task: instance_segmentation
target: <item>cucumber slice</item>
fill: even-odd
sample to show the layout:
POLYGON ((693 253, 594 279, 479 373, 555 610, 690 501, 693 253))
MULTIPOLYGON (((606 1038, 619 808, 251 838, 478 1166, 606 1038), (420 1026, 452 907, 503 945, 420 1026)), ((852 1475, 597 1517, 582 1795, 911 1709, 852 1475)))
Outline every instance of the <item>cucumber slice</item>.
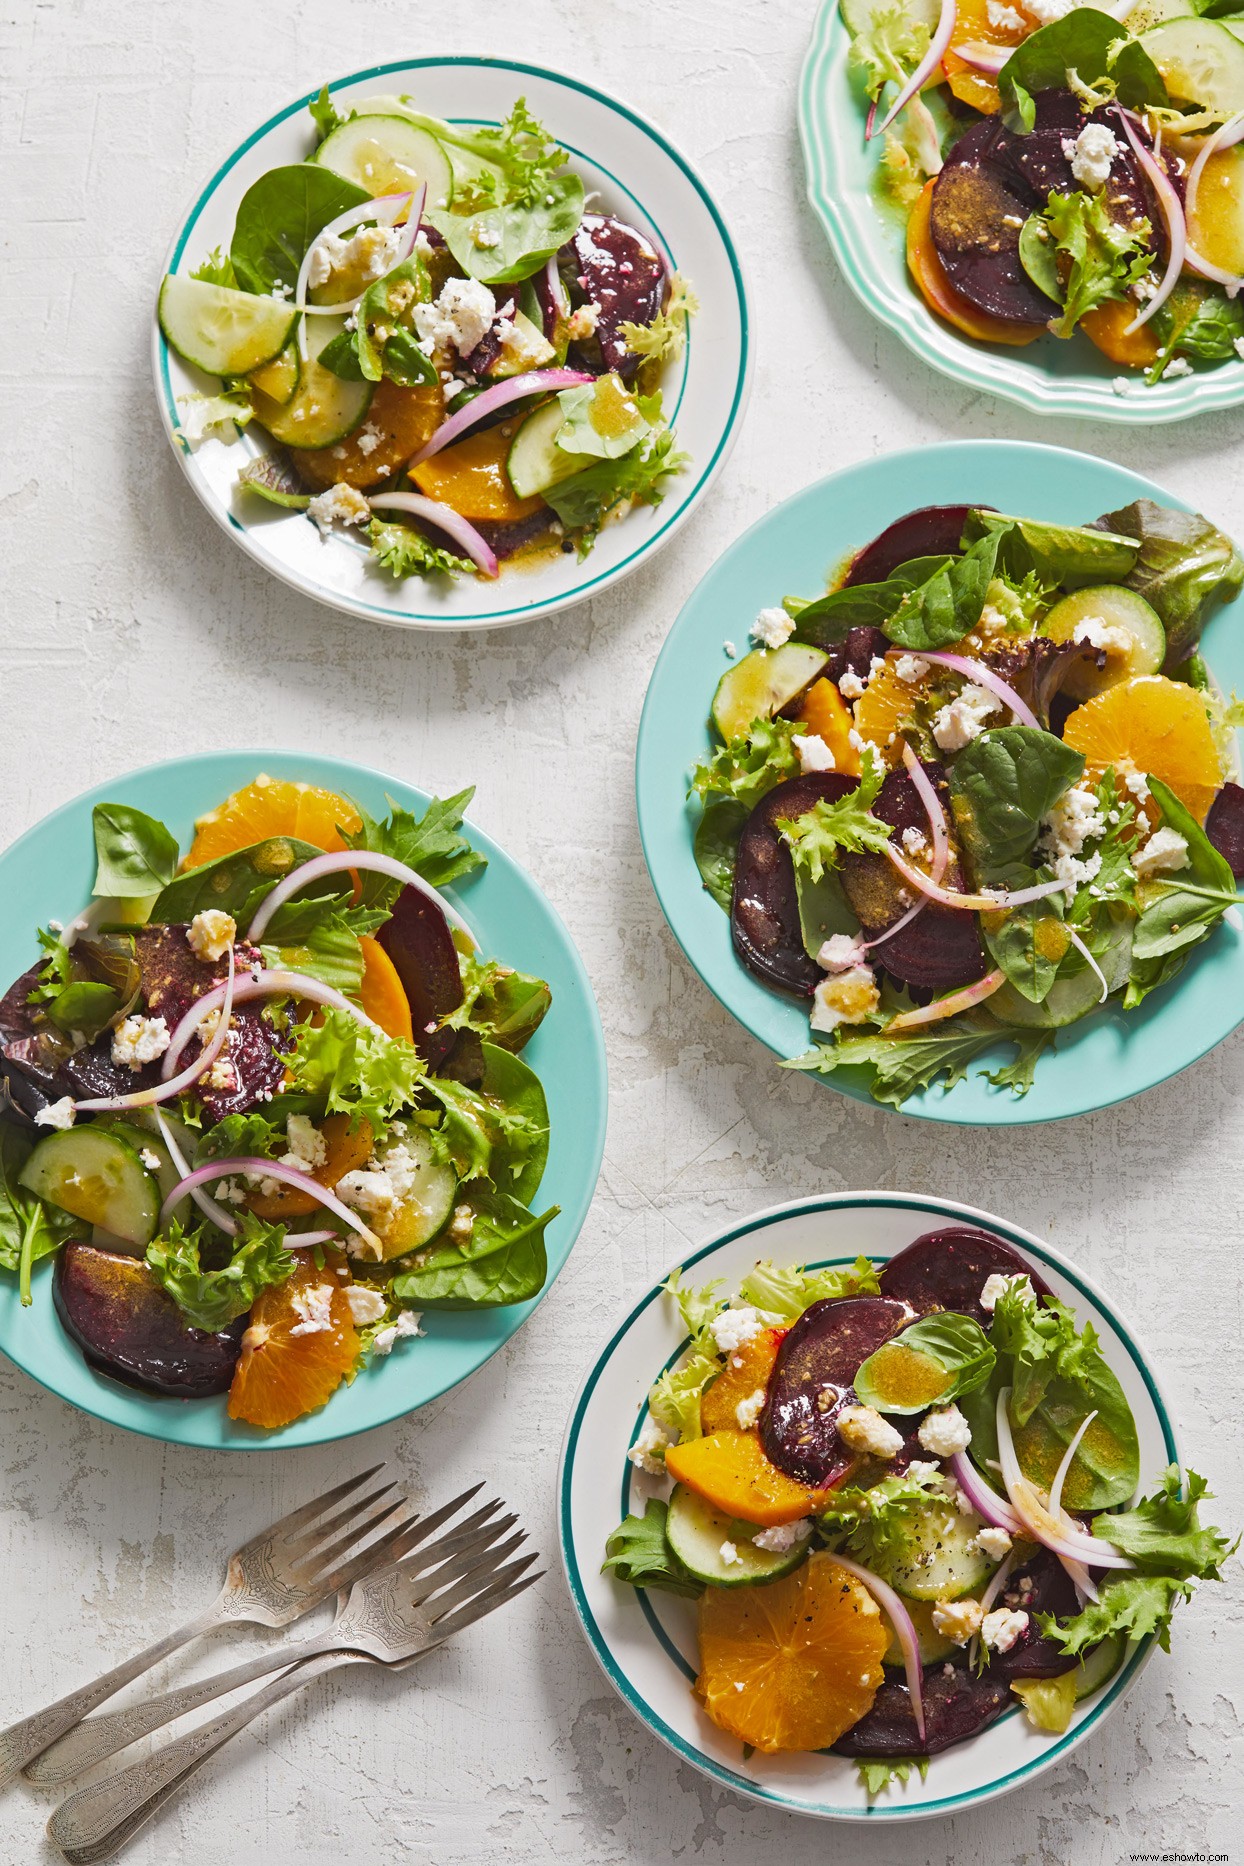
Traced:
POLYGON ((1076 1668, 1075 1698, 1078 1702, 1096 1693, 1115 1673, 1122 1662, 1126 1649, 1126 1642, 1122 1635, 1116 1634, 1108 1637, 1089 1652, 1076 1668))
POLYGON ((290 401, 298 386, 301 370, 297 344, 291 340, 279 354, 269 362, 250 372, 249 380, 254 387, 274 402, 283 406, 290 401))
POLYGON ((1178 18, 1195 17, 1197 10, 1189 0, 1140 0, 1126 17, 1126 25, 1129 33, 1137 37, 1172 19, 1178 18))
POLYGON ((311 320, 317 351, 303 363, 297 388, 289 401, 282 405, 258 390, 253 390, 251 399, 256 418, 277 441, 285 445, 310 450, 321 450, 344 438, 363 422, 376 386, 370 382, 343 380, 322 367, 318 360, 319 353, 344 327, 344 318, 317 317, 311 320))
POLYGON ((788 642, 773 650, 758 648, 729 668, 719 681, 712 703, 711 720, 726 742, 743 736, 757 718, 769 719, 799 695, 825 668, 828 658, 824 651, 806 643, 788 642))
POLYGON ((138 1152, 126 1139, 97 1125, 53 1133, 35 1145, 18 1180, 24 1188, 131 1244, 144 1247, 156 1233, 161 1200, 156 1178, 143 1164, 138 1152))
POLYGON ((1141 36, 1140 43, 1158 68, 1173 99, 1208 110, 1225 120, 1244 109, 1244 44, 1215 20, 1196 17, 1172 19, 1141 36))
POLYGON ((545 337, 542 330, 520 309, 512 318, 512 334, 504 340, 500 353, 488 369, 489 378, 502 379, 537 369, 542 369, 556 361, 556 349, 545 337))
POLYGON ((507 460, 507 472, 515 495, 520 499, 540 494, 585 468, 584 457, 569 454, 554 443, 565 418, 559 401, 554 398, 535 409, 522 423, 512 443, 507 460))
POLYGON ((95 1129, 113 1133, 126 1142, 137 1152, 144 1167, 155 1175, 162 1202, 179 1182, 182 1176, 174 1165, 168 1149, 159 1134, 133 1123, 116 1119, 106 1119, 101 1123, 96 1121, 95 1129))
POLYGON ((1055 642, 1073 641, 1078 628, 1095 620, 1128 636, 1128 646, 1107 646, 1107 666, 1101 670, 1089 663, 1075 667, 1064 682, 1064 690, 1070 697, 1083 701, 1128 678, 1159 673, 1166 658, 1166 635, 1160 616, 1144 598, 1121 584, 1086 587, 1059 601, 1040 625, 1040 633, 1055 642))
POLYGON ((186 361, 217 377, 245 375, 275 357, 290 339, 298 314, 291 306, 273 298, 213 285, 184 275, 166 275, 158 300, 159 325, 170 347, 186 361))
POLYGON ((808 1538, 798 1542, 788 1551, 768 1551, 756 1547, 749 1537, 756 1532, 754 1525, 742 1524, 712 1509, 700 1496, 677 1484, 669 1502, 665 1533, 672 1549, 692 1575, 710 1585, 729 1588, 774 1581, 793 1571, 806 1557, 810 1546, 808 1538), (720 1553, 724 1543, 733 1547, 738 1559, 727 1562, 720 1553))
MULTIPOLYGON (((921 1660, 926 1665, 939 1662, 952 1656, 956 1650, 955 1644, 945 1635, 937 1631, 933 1623, 933 1601, 910 1601, 908 1612, 917 1633, 921 1660)), ((904 1665, 904 1652, 896 1634, 891 1627, 889 1645, 882 1657, 884 1665, 897 1667, 904 1665)))
POLYGON ((877 1571, 899 1592, 911 1598, 930 1602, 962 1597, 976 1591, 998 1565, 972 1544, 982 1524, 975 1515, 961 1515, 955 1507, 934 1503, 912 1516, 906 1533, 884 1557, 876 1561, 877 1571))
POLYGON ((400 1209, 384 1236, 384 1258, 388 1260, 424 1246, 440 1232, 451 1216, 458 1194, 458 1179, 452 1167, 439 1158, 434 1144, 423 1130, 413 1127, 408 1130, 403 1144, 416 1161, 413 1183, 404 1198, 400 1209))
POLYGON ((426 182, 428 207, 448 206, 452 198, 453 177, 449 159, 440 141, 432 134, 401 115, 359 115, 331 131, 312 159, 376 197, 415 189, 426 182))

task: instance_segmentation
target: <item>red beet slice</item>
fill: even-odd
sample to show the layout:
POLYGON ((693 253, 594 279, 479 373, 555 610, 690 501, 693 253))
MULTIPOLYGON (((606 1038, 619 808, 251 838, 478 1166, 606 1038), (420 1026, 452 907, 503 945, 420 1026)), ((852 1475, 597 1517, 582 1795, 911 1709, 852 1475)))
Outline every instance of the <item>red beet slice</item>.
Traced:
POLYGON ((550 530, 557 516, 549 506, 520 519, 506 522, 480 521, 475 524, 500 560, 508 558, 525 545, 550 530))
POLYGON ((885 1297, 907 1304, 921 1316, 944 1310, 968 1316, 987 1329, 991 1318, 979 1303, 981 1289, 992 1273, 1006 1276, 1027 1275, 1039 1298, 1050 1295, 1049 1287, 1023 1256, 1001 1240, 973 1227, 951 1227, 924 1234, 890 1260, 878 1279, 885 1297))
POLYGON ((595 334, 605 368, 629 380, 637 372, 641 359, 628 350, 618 328, 624 321, 648 326, 663 307, 666 287, 666 270, 663 258, 642 234, 612 216, 585 214, 567 250, 576 282, 586 301, 599 307, 595 334))
POLYGON ((871 1296, 821 1300, 807 1308, 784 1338, 771 1374, 760 1429, 763 1448, 775 1466, 804 1483, 822 1488, 838 1481, 855 1460, 838 1433, 836 1419, 843 1407, 855 1402, 851 1382, 864 1361, 911 1320, 909 1311, 902 1302, 871 1296))
POLYGON ((804 948, 792 857, 774 825, 777 818, 793 819, 805 813, 820 799, 834 803, 854 788, 857 781, 842 774, 830 773, 793 778, 779 785, 757 804, 744 825, 738 844, 731 918, 733 945, 744 965, 765 982, 810 998, 823 974, 804 948))
POLYGON ((997 119, 988 118, 968 130, 954 146, 933 187, 929 228, 938 254, 954 288, 976 308, 1005 322, 1028 325, 1045 323, 1057 310, 1056 304, 1032 283, 1019 260, 1019 234, 1025 220, 1044 200, 1007 159, 1013 139, 997 119))
POLYGON ((1205 828, 1208 839, 1229 864, 1237 881, 1244 877, 1244 789, 1233 782, 1227 782, 1218 793, 1207 816, 1205 828))
POLYGON ((997 1605, 1026 1611, 1030 1617, 1029 1626, 1009 1651, 990 1654, 988 1674, 999 1679, 1057 1677, 1074 1668, 1078 1661, 1063 1654, 1055 1641, 1040 1634, 1036 1624, 1036 1615, 1049 1613, 1063 1619, 1079 1612, 1074 1586, 1056 1557, 1043 1547, 1024 1566, 1014 1571, 997 1605))
POLYGON ((992 509, 963 505, 922 507, 898 519, 855 556, 844 580, 843 587, 884 582, 901 564, 920 557, 957 554, 968 513, 972 509, 992 509))
POLYGON ((459 960, 447 919, 437 904, 419 891, 406 886, 399 895, 390 919, 375 935, 393 963, 411 1008, 415 1046, 433 1074, 454 1048, 458 1032, 440 1028, 441 1021, 459 1007, 464 997, 459 960))
POLYGON ((244 1316, 218 1335, 186 1327, 175 1303, 159 1287, 144 1263, 133 1258, 111 1254, 82 1243, 67 1243, 58 1256, 53 1286, 54 1303, 63 1326, 92 1367, 129 1385, 172 1397, 193 1398, 225 1392, 230 1385, 246 1323, 244 1316))
POLYGON ((1015 1703, 1008 1681, 988 1671, 977 1679, 961 1661, 937 1666, 926 1672, 921 1686, 927 1738, 921 1744, 906 1684, 888 1680, 880 1688, 870 1710, 831 1748, 835 1754, 856 1757, 891 1757, 934 1754, 979 1734, 997 1719, 1006 1707, 1015 1703))

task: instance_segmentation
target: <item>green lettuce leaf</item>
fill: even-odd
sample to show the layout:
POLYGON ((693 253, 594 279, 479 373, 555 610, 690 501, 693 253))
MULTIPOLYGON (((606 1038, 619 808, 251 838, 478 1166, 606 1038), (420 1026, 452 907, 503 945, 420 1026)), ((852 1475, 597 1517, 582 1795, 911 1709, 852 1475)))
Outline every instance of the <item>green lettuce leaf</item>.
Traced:
POLYGON ((542 1290, 548 1274, 544 1234, 549 1224, 559 1213, 557 1205, 536 1216, 516 1198, 474 1183, 465 1197, 474 1217, 470 1234, 465 1241, 435 1241, 418 1253, 418 1267, 394 1279, 392 1288, 396 1298, 418 1308, 458 1309, 507 1306, 531 1300, 542 1290))
POLYGON ((355 113, 351 111, 342 116, 336 109, 330 97, 328 84, 324 82, 317 97, 309 103, 308 108, 317 132, 317 144, 323 141, 332 131, 348 121, 355 113))
POLYGON ((930 29, 924 22, 912 19, 908 8, 894 0, 890 4, 878 5, 866 10, 867 29, 851 34, 850 63, 862 72, 868 97, 876 101, 888 82, 901 87, 916 70, 930 47, 930 29))
POLYGON ((31 1141, 12 1124, 0 1120, 0 1267, 18 1274, 21 1306, 31 1306, 31 1271, 34 1263, 55 1252, 71 1234, 85 1232, 84 1222, 19 1186, 19 1176, 33 1147, 31 1141))
POLYGON ((406 525, 373 518, 368 528, 372 554, 380 568, 389 571, 396 580, 411 576, 476 574, 476 566, 472 561, 435 545, 421 533, 406 525))
MULTIPOLYGON (((350 847, 388 855, 416 871, 434 887, 441 888, 486 865, 486 858, 475 851, 461 829, 466 810, 475 794, 473 785, 446 799, 433 798, 421 819, 390 800, 390 817, 380 822, 357 803, 362 828, 345 837, 350 847)), ((360 899, 363 905, 391 905, 403 884, 378 874, 360 873, 360 899)))
POLYGON ((1104 192, 1095 194, 1078 191, 1067 194, 1052 191, 1042 217, 1056 254, 1062 254, 1068 262, 1061 297, 1063 316, 1051 325, 1057 337, 1070 338, 1081 318, 1105 302, 1126 300, 1133 285, 1148 272, 1153 260, 1152 231, 1147 220, 1132 229, 1111 218, 1104 192))
POLYGON ((139 898, 158 894, 171 882, 176 871, 179 852, 178 843, 163 823, 130 805, 115 803, 97 804, 91 812, 98 867, 92 892, 96 897, 139 898))
POLYGON ((1202 516, 1142 499, 1101 517, 1099 524, 1138 540, 1138 557, 1124 579, 1158 611, 1167 635, 1166 673, 1174 672, 1196 649, 1208 605, 1216 601, 1230 601, 1244 586, 1244 559, 1230 538, 1202 516))
POLYGON ((444 1022, 451 1029, 471 1029, 503 1049, 518 1052, 526 1045, 550 1008, 551 992, 547 982, 491 960, 485 961, 473 954, 461 958, 464 996, 462 1004, 444 1022))
POLYGON ((1025 133, 1035 127, 1035 94, 1045 89, 1073 89, 1083 102, 1101 104, 1115 99, 1132 109, 1169 103, 1166 88, 1157 68, 1142 46, 1110 14, 1082 5, 1055 22, 1038 29, 1017 47, 997 77, 1004 123, 1014 132, 1025 133))
POLYGON ((378 1139, 389 1121, 402 1109, 410 1106, 424 1075, 424 1064, 412 1046, 361 1024, 349 1013, 327 1008, 321 1025, 299 1024, 294 1031, 294 1045, 287 1059, 293 1090, 307 1095, 320 1113, 344 1112, 369 1122, 378 1139))
POLYGON ((668 481, 690 464, 690 456, 677 449, 674 430, 656 425, 660 418, 659 397, 639 397, 639 406, 656 431, 618 459, 599 461, 548 489, 544 495, 567 530, 578 535, 577 550, 581 559, 588 555, 607 516, 625 503, 658 506, 668 490, 668 481))
POLYGON ((845 1037, 839 1029, 832 1039, 779 1066, 827 1075, 841 1067, 864 1066, 874 1070, 871 1092, 876 1100, 898 1107, 916 1092, 944 1076, 947 1090, 963 1079, 970 1064, 989 1049, 1013 1034, 990 1019, 965 1014, 942 1022, 923 1035, 888 1037, 883 1033, 845 1037))
POLYGON ((230 1262, 217 1269, 203 1269, 201 1260, 204 1226, 187 1231, 174 1218, 166 1234, 156 1236, 147 1247, 146 1262, 159 1286, 178 1304, 189 1326, 218 1333, 251 1308, 262 1290, 284 1283, 294 1271, 295 1259, 285 1247, 286 1227, 267 1223, 239 1209, 240 1234, 232 1243, 230 1262))
POLYGON ((630 1513, 608 1539, 602 1572, 612 1574, 615 1579, 639 1588, 654 1588, 691 1598, 699 1597, 704 1585, 691 1576, 671 1547, 666 1536, 667 1504, 656 1499, 649 1499, 643 1517, 630 1513))
POLYGON ((811 1271, 801 1267, 778 1267, 768 1260, 760 1260, 740 1283, 740 1299, 767 1314, 774 1314, 784 1321, 792 1321, 814 1302, 830 1298, 881 1293, 877 1272, 870 1259, 860 1254, 852 1265, 811 1271))
POLYGON ((779 717, 755 720, 744 735, 730 741, 693 769, 689 794, 695 794, 707 804, 710 800, 725 799, 749 812, 761 798, 778 785, 801 772, 800 757, 792 742, 798 723, 779 717))
POLYGON ((720 1280, 694 1289, 682 1286, 682 1269, 675 1269, 661 1286, 675 1302, 682 1322, 691 1336, 698 1336, 726 1306, 726 1301, 716 1293, 725 1286, 720 1280))
POLYGON ((218 245, 209 252, 205 260, 191 270, 190 277, 213 285, 230 289, 238 289, 238 284, 231 261, 218 245))
POLYGON ((689 284, 677 270, 671 274, 665 305, 648 324, 642 325, 629 321, 620 322, 618 331, 629 352, 661 365, 676 360, 684 351, 689 320, 699 312, 699 301, 689 284))
POLYGON ((703 1330, 694 1337, 689 1353, 680 1365, 663 1373, 649 1391, 649 1409, 655 1419, 681 1443, 702 1436, 701 1401, 704 1387, 722 1371, 722 1361, 710 1336, 703 1330))
POLYGON ((789 848, 797 872, 815 883, 820 881, 827 870, 837 868, 840 853, 882 852, 888 846, 893 829, 872 815, 870 805, 876 799, 885 775, 885 767, 873 747, 868 746, 857 788, 833 803, 818 798, 810 810, 796 819, 776 818, 776 827, 789 848))
POLYGON ((986 885, 1015 864, 1026 860, 1035 846, 1044 816, 1083 773, 1084 758, 1050 733, 1021 725, 987 730, 961 750, 949 770, 953 820, 978 884, 986 885))
POLYGON ((890 1557, 900 1553, 909 1540, 913 1519, 935 1510, 945 1513, 955 1507, 950 1503, 940 1471, 922 1466, 883 1479, 869 1487, 846 1486, 835 1491, 833 1504, 816 1519, 822 1534, 831 1539, 845 1535, 846 1547, 866 1566, 885 1565, 890 1557))
POLYGON ((892 1783, 898 1786, 905 1786, 914 1770, 918 1772, 922 1781, 927 1778, 930 1757, 860 1759, 856 1764, 859 1779, 870 1799, 877 1797, 892 1783))

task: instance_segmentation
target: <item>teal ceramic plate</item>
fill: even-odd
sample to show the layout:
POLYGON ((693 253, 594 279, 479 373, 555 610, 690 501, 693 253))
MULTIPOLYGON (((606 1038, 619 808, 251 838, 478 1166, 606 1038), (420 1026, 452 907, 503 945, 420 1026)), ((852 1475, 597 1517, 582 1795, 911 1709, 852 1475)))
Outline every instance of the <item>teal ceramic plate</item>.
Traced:
MULTIPOLYGON (((828 1754, 750 1755, 706 1718, 690 1691, 698 1666, 694 1606, 675 1595, 637 1591, 600 1573, 606 1538, 628 1512, 642 1513, 648 1496, 664 1494, 666 1485, 636 1472, 625 1455, 647 1420, 647 1393, 656 1376, 687 1349, 687 1337, 659 1283, 639 1298, 599 1352, 575 1404, 563 1452, 559 1504, 561 1549, 574 1605, 593 1654, 632 1712, 683 1761, 701 1770, 720 1786, 787 1811, 838 1821, 911 1821, 973 1808, 1034 1780, 1065 1760, 1118 1707, 1156 1648, 1152 1637, 1128 1647, 1122 1666, 1102 1689, 1076 1706, 1070 1729, 1057 1738, 1034 1730, 1016 1707, 982 1734, 933 1758, 925 1782, 916 1777, 870 1801, 850 1760, 828 1754)), ((1049 1245, 1003 1220, 959 1203, 899 1192, 857 1192, 793 1202, 750 1217, 689 1256, 682 1266, 693 1286, 719 1280, 732 1291, 758 1258, 814 1266, 851 1263, 861 1251, 881 1265, 923 1233, 948 1224, 977 1224, 1015 1247, 1074 1311, 1080 1324, 1091 1322, 1131 1404, 1141 1447, 1141 1489, 1148 1489, 1178 1453, 1167 1406, 1135 1338, 1098 1289, 1049 1245)))
MULTIPOLYGON (((715 682, 728 664, 722 642, 729 639, 742 651, 758 611, 790 594, 815 595, 839 562, 908 510, 933 503, 979 502, 1055 522, 1082 523, 1141 496, 1189 509, 1155 484, 1108 461, 1060 449, 1009 441, 950 443, 882 457, 821 480, 766 514, 721 557, 692 594, 670 632, 652 675, 640 725, 636 779, 640 833, 650 874, 667 921, 695 970, 727 1009, 778 1056, 789 1059, 810 1047, 806 1007, 764 986, 735 959, 727 916, 701 887, 691 848, 699 806, 685 802, 689 770, 709 745, 706 717, 715 682)), ((962 1124, 1011 1125, 1045 1121, 1109 1106, 1160 1083, 1195 1061, 1234 1030, 1244 1014, 1244 940, 1238 927, 1224 923, 1196 952, 1177 981, 1125 1016, 1111 1007, 1070 1027, 1038 1062, 1035 1084, 1023 1099, 988 1085, 978 1071, 948 1091, 935 1086, 903 1103, 902 1114, 962 1124)), ((1221 688, 1244 690, 1244 596, 1214 615, 1205 634, 1205 652, 1221 688)), ((862 1072, 839 1070, 826 1085, 871 1102, 862 1072)), ((1001 1049, 980 1066, 996 1068, 1013 1051, 1001 1049)))
POLYGON ((1147 388, 1141 374, 1121 371, 1080 335, 1067 342, 1048 335, 1021 349, 983 343, 964 336, 929 310, 907 272, 903 217, 879 205, 874 185, 883 139, 865 145, 863 93, 848 73, 849 38, 834 0, 821 0, 800 82, 798 114, 806 165, 808 198, 822 224, 844 278, 864 305, 928 365, 968 387, 1005 397, 1038 414, 1085 417, 1134 425, 1180 420, 1244 402, 1244 362, 1231 361, 1147 388), (1134 384, 1130 394, 1116 395, 1111 384, 1123 372, 1134 384))
MULTIPOLYGON (((345 1438, 415 1411, 470 1376, 515 1334, 541 1299, 493 1312, 425 1315, 426 1337, 400 1344, 336 1393, 324 1408, 273 1434, 229 1421, 223 1396, 187 1402, 139 1393, 91 1371, 62 1329, 52 1308, 52 1260, 36 1265, 33 1307, 21 1309, 13 1276, 0 1276, 0 1348, 15 1363, 70 1404, 128 1430, 173 1443, 232 1450, 284 1450, 345 1438)), ((474 929, 485 952, 550 981, 553 1007, 523 1055, 543 1080, 550 1111, 550 1152, 538 1196, 541 1210, 555 1203, 562 1209, 548 1229, 549 1287, 569 1255, 591 1203, 603 1151, 607 1097, 606 1063, 599 1014, 584 967, 560 918, 523 870, 483 832, 467 822, 471 842, 487 857, 487 866, 445 893, 474 929)), ((351 761, 258 749, 176 759, 109 781, 50 814, 0 856, 0 973, 5 987, 31 963, 35 927, 70 916, 89 900, 95 870, 90 811, 100 800, 126 801, 162 818, 188 848, 194 819, 259 773, 304 780, 353 796, 375 815, 386 814, 386 796, 421 814, 428 794, 351 761)))

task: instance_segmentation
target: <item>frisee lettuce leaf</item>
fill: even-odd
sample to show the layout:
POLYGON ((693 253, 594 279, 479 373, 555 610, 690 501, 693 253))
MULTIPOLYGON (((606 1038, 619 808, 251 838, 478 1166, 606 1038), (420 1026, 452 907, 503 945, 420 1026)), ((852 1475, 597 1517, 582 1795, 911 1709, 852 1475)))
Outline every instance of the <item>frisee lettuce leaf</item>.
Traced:
POLYGON ((352 1125, 362 1118, 369 1122, 377 1140, 397 1111, 409 1106, 424 1075, 424 1065, 412 1045, 361 1024, 349 1013, 327 1008, 321 1025, 299 1024, 294 1031, 294 1045, 287 1059, 292 1091, 306 1093, 320 1113, 345 1112, 352 1116, 352 1125))
POLYGON ((611 1573, 615 1579, 639 1588, 654 1588, 690 1598, 698 1597, 703 1591, 703 1584, 690 1575, 670 1545, 666 1535, 667 1504, 656 1499, 649 1499, 643 1517, 630 1513, 608 1539, 602 1573, 611 1573))
POLYGON ((901 87, 916 70, 929 48, 930 32, 927 24, 912 19, 908 8, 894 0, 894 4, 875 6, 869 11, 867 30, 852 35, 849 62, 862 72, 868 97, 876 101, 888 82, 901 87))
POLYGON ((800 757, 792 742, 798 723, 777 717, 755 720, 744 735, 734 739, 694 766, 688 795, 694 794, 707 804, 712 799, 726 799, 749 810, 769 791, 801 771, 800 757))
MULTIPOLYGON (((474 785, 448 798, 433 798, 421 818, 387 798, 391 815, 382 821, 372 816, 362 805, 355 804, 361 819, 360 829, 345 836, 351 848, 389 855, 415 871, 436 888, 444 887, 485 865, 487 859, 474 850, 460 828, 474 793, 474 785)), ((360 904, 391 906, 403 884, 384 875, 360 873, 360 904)))
POLYGON ((629 321, 620 322, 618 331, 629 352, 656 363, 666 363, 678 359, 685 346, 688 320, 699 312, 699 302, 694 290, 677 270, 670 276, 668 296, 663 309, 645 326, 629 321))
POLYGON ((1067 259, 1062 316, 1050 326, 1058 337, 1069 338, 1084 315, 1106 302, 1126 300, 1132 286, 1148 272, 1153 261, 1152 230, 1147 220, 1132 228, 1111 218, 1103 191, 1097 195, 1080 191, 1064 194, 1054 190, 1041 217, 1056 251, 1067 259))
POLYGON ((870 1799, 879 1795, 892 1783, 904 1787, 915 1769, 922 1780, 927 1779, 930 1757, 901 1757, 858 1760, 856 1764, 859 1779, 870 1799))
POLYGON ((861 1254, 850 1266, 809 1270, 802 1267, 777 1267, 769 1260, 758 1261, 740 1284, 739 1295, 743 1301, 784 1322, 794 1320, 815 1301, 846 1296, 873 1295, 881 1293, 877 1270, 869 1258, 861 1254))
POLYGON ((472 561, 435 545, 421 533, 409 526, 394 522, 389 523, 373 518, 368 528, 372 555, 381 569, 388 570, 396 580, 414 576, 475 574, 476 566, 472 561))
POLYGON ((483 960, 473 953, 461 959, 464 998, 462 1004, 445 1020, 446 1028, 471 1029, 498 1046, 517 1053, 527 1044, 551 1005, 551 990, 545 981, 491 960, 483 960))
POLYGON ((866 1565, 885 1564, 887 1558, 899 1552, 909 1540, 913 1518, 934 1509, 945 1513, 953 1508, 939 1470, 920 1466, 886 1477, 870 1487, 849 1486, 835 1491, 833 1504, 817 1518, 818 1528, 830 1540, 845 1535, 846 1547, 866 1565))
POLYGON ((548 489, 544 495, 567 530, 578 535, 576 547, 580 559, 587 557, 606 518, 625 503, 656 506, 665 498, 668 480, 689 465, 690 455, 676 449, 675 431, 662 425, 660 395, 636 397, 641 412, 655 430, 629 452, 614 460, 601 460, 548 489))
POLYGON ((837 868, 840 853, 881 853, 888 845, 893 829, 872 815, 870 807, 880 790, 886 770, 874 747, 868 744, 857 788, 833 803, 819 798, 808 812, 795 819, 777 817, 775 825, 790 850, 796 871, 815 883, 821 880, 825 872, 837 868))
POLYGON ((241 1228, 228 1263, 218 1269, 204 1269, 200 1260, 205 1226, 187 1230, 174 1218, 165 1234, 158 1235, 147 1245, 146 1262, 158 1285, 178 1304, 189 1326, 217 1333, 251 1308, 262 1290, 284 1283, 295 1269, 295 1260, 285 1247, 286 1227, 268 1223, 241 1209, 237 1217, 241 1228))
POLYGON ((211 250, 205 259, 190 272, 190 277, 222 288, 237 289, 238 284, 231 259, 217 246, 211 250))
POLYGON ((702 1395, 706 1385, 722 1371, 722 1361, 710 1336, 706 1334, 697 1336, 688 1355, 680 1365, 663 1373, 654 1384, 649 1395, 649 1408, 653 1417, 681 1443, 702 1436, 700 1409, 702 1395))

